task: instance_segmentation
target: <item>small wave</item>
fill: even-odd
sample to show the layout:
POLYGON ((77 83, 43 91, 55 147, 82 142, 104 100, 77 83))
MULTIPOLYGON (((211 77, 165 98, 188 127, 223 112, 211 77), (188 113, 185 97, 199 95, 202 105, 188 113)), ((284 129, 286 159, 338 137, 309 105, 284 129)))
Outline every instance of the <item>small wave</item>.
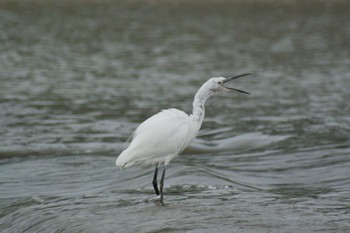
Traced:
POLYGON ((83 154, 92 154, 103 153, 104 155, 109 153, 113 154, 118 154, 118 152, 122 150, 123 146, 121 143, 106 143, 98 142, 94 143, 88 142, 90 143, 81 143, 59 144, 38 144, 30 145, 30 147, 21 146, 13 147, 2 147, 0 150, 0 159, 16 157, 44 156, 49 156, 83 154))
POLYGON ((182 193, 187 192, 185 193, 197 192, 213 190, 230 190, 234 191, 238 190, 232 185, 218 185, 200 184, 196 185, 188 184, 184 184, 180 185, 172 185, 167 188, 167 193, 174 194, 182 193))
POLYGON ((233 137, 211 141, 210 145, 202 139, 197 138, 185 151, 185 153, 190 154, 206 153, 221 152, 233 150, 237 151, 241 151, 249 149, 250 150, 258 149, 274 143, 277 143, 281 141, 285 140, 291 136, 289 135, 269 135, 257 132, 249 133, 233 137))

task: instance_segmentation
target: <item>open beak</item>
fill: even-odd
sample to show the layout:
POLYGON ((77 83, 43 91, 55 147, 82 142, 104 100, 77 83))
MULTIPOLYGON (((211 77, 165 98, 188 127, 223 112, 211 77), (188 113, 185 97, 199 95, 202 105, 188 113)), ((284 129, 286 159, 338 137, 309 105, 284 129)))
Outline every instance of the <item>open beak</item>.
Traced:
MULTIPOLYGON (((245 76, 250 75, 250 73, 247 73, 243 74, 236 76, 228 78, 227 78, 222 82, 225 83, 241 77, 245 76)), ((251 94, 245 91, 234 88, 224 86, 222 86, 226 89, 230 91, 234 91, 232 90, 236 91, 246 94, 251 94)))

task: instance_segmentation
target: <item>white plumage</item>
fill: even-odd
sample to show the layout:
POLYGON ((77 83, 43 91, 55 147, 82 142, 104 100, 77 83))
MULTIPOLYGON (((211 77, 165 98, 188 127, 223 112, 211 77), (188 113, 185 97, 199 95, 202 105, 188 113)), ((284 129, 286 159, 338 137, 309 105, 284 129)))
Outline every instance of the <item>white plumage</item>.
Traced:
POLYGON ((149 118, 139 125, 135 131, 131 142, 128 148, 123 151, 116 160, 116 166, 121 167, 128 167, 133 165, 150 166, 155 166, 155 171, 153 180, 153 184, 156 194, 163 200, 163 185, 166 168, 170 161, 183 151, 197 135, 203 121, 205 113, 204 104, 209 97, 225 91, 238 91, 248 94, 250 93, 222 85, 231 80, 244 76, 249 74, 243 74, 231 78, 217 77, 212 78, 203 84, 194 97, 192 114, 189 115, 182 111, 173 108, 161 111, 149 118), (158 189, 157 179, 158 169, 158 165, 164 165, 164 167, 160 183, 160 189, 158 189))
POLYGON ((195 126, 192 118, 182 111, 175 109, 167 109, 169 110, 164 110, 154 115, 139 125, 137 129, 135 130, 132 141, 129 147, 121 153, 116 162, 116 166, 127 167, 134 165, 151 166, 161 164, 167 165, 170 161, 184 150, 196 135, 199 128, 195 126))

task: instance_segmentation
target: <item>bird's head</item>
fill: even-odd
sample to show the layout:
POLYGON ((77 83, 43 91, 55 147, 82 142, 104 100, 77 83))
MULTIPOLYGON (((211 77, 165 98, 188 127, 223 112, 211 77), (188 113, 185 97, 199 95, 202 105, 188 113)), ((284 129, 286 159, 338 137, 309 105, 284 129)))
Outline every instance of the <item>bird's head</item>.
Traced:
POLYGON ((213 94, 218 94, 222 92, 228 92, 237 91, 245 94, 249 94, 248 92, 244 91, 234 88, 226 86, 224 85, 228 82, 233 80, 244 76, 249 75, 249 73, 245 73, 237 76, 227 78, 223 77, 214 77, 208 80, 207 83, 208 87, 213 94))

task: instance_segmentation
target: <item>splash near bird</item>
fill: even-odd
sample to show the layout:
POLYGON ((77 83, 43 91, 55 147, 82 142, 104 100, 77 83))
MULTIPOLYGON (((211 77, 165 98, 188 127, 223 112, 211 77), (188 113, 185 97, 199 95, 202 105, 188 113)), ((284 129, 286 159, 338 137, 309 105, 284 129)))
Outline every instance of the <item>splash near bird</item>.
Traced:
POLYGON ((116 160, 116 166, 124 168, 134 165, 149 166, 155 166, 154 176, 152 183, 156 194, 163 202, 163 192, 164 180, 167 164, 183 151, 197 135, 203 121, 205 113, 204 105, 207 99, 211 96, 224 92, 236 91, 247 94, 249 93, 235 88, 224 86, 225 83, 244 76, 249 75, 249 73, 245 73, 240 75, 228 78, 220 77, 214 77, 210 79, 202 85, 194 97, 192 114, 189 115, 182 111, 174 108, 164 110, 152 116, 139 125, 135 131, 131 142, 128 148, 123 151, 116 160), (163 164, 163 170, 159 185, 157 181, 158 169, 163 164))

